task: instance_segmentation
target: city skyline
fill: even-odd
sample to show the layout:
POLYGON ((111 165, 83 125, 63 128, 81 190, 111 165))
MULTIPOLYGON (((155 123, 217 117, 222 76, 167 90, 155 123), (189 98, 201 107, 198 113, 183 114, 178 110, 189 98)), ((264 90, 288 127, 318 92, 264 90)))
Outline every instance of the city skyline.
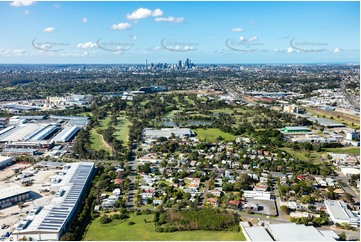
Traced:
POLYGON ((191 59, 195 63, 241 64, 252 63, 359 63, 360 28, 359 21, 359 2, 192 2, 37 2, 29 0, 22 0, 11 2, 0 2, 0 20, 3 24, 3 38, 0 42, 0 64, 143 64, 147 58, 148 63, 175 63, 179 60, 191 59))

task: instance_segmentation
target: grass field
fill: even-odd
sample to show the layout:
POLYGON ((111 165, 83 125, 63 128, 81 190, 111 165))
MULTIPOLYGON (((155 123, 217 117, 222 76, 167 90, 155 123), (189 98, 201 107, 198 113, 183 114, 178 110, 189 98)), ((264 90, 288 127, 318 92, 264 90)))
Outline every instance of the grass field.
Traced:
POLYGON ((229 109, 213 109, 215 110, 210 110, 210 112, 216 113, 220 113, 233 114, 233 110, 229 109))
POLYGON ((108 117, 100 121, 100 126, 97 127, 92 129, 90 132, 91 136, 90 137, 91 145, 91 149, 94 150, 98 150, 98 151, 102 149, 110 153, 111 153, 111 148, 107 145, 103 139, 102 135, 98 134, 97 131, 97 130, 101 129, 105 129, 110 121, 110 117, 108 117))
POLYGON ((152 223, 153 215, 131 215, 131 217, 125 221, 113 221, 108 224, 99 224, 99 218, 95 219, 88 227, 83 239, 83 240, 92 241, 108 240, 113 241, 179 241, 185 240, 194 241, 245 241, 245 238, 242 232, 212 231, 186 231, 170 233, 158 233, 154 231, 154 224, 152 223), (131 221, 136 223, 133 225, 127 225, 131 221), (144 222, 145 219, 147 223, 144 222))
POLYGON ((220 136, 226 141, 231 141, 235 140, 235 136, 231 134, 227 133, 224 132, 217 128, 213 128, 203 129, 199 128, 194 130, 196 132, 197 136, 200 140, 211 141, 216 141, 219 136, 220 136))
POLYGON ((315 151, 310 151, 310 156, 308 156, 308 151, 296 150, 291 149, 293 148, 283 148, 281 149, 285 151, 294 157, 300 160, 307 161, 312 161, 317 163, 321 163, 322 161, 322 153, 319 153, 315 151))
POLYGON ((110 153, 111 153, 111 149, 104 141, 102 135, 98 134, 95 128, 90 131, 91 136, 90 137, 91 145, 91 149, 94 150, 98 150, 98 151, 102 149, 110 153))
POLYGON ((347 147, 343 148, 327 148, 323 149, 327 152, 330 152, 342 154, 353 154, 358 155, 356 154, 360 155, 360 148, 358 147, 347 147))
POLYGON ((129 132, 129 125, 131 125, 131 122, 124 116, 122 116, 118 118, 118 125, 115 127, 117 131, 115 133, 115 137, 116 135, 117 139, 123 141, 124 145, 125 144, 128 142, 129 132))

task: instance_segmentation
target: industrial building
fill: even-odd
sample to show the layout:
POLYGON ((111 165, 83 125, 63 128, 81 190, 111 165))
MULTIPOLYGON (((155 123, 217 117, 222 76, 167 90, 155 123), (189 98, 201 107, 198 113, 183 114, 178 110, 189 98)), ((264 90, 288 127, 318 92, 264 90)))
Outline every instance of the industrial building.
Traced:
MULTIPOLYGON (((241 225, 242 231, 245 236, 247 241, 274 241, 267 231, 265 229, 263 226, 254 226, 250 227, 247 221, 245 225, 243 224, 241 225)), ((243 223, 245 223, 244 221, 243 223)))
POLYGON ((327 200, 324 202, 327 210, 327 212, 330 216, 331 220, 335 223, 341 223, 339 224, 345 223, 349 224, 351 226, 357 227, 360 223, 360 218, 349 209, 347 207, 346 203, 340 200, 327 200))
POLYGON ((249 191, 245 190, 243 194, 245 198, 250 198, 260 200, 271 200, 271 194, 270 192, 260 191, 249 191))
POLYGON ((31 194, 30 196, 31 191, 22 187, 18 185, 14 185, 9 187, 3 188, 0 189, 0 209, 1 209, 15 205, 19 203, 19 202, 23 202, 31 199, 31 194))
POLYGON ((311 132, 311 130, 306 127, 300 126, 295 126, 293 127, 284 127, 281 131, 285 133, 300 133, 311 132))
POLYGON ((51 115, 48 117, 52 120, 55 120, 59 122, 62 122, 67 121, 69 126, 76 126, 80 128, 84 127, 88 124, 89 120, 89 118, 87 117, 69 116, 61 116, 51 115))
POLYGON ((76 133, 81 129, 76 126, 70 126, 64 129, 58 134, 53 138, 53 142, 59 143, 60 142, 67 142, 74 137, 76 133))
MULTIPOLYGON (((317 230, 314 226, 307 226, 302 224, 288 223, 286 224, 272 224, 266 225, 267 230, 272 237, 276 241, 336 241, 334 237, 330 236, 329 230, 326 232, 317 230)), ((336 233, 334 236, 337 237, 336 233)))
POLYGON ((4 156, 0 156, 0 169, 1 169, 12 164, 13 160, 13 157, 4 156))
POLYGON ((143 130, 143 135, 146 139, 153 138, 158 138, 162 137, 169 138, 174 134, 175 137, 191 137, 195 135, 195 134, 191 129, 187 128, 165 128, 159 129, 147 128, 143 130))
POLYGON ((0 142, 4 143, 8 142, 27 141, 38 141, 42 140, 56 132, 59 127, 53 124, 42 124, 28 123, 26 124, 22 124, 16 127, 12 126, 0 131, 0 142))
POLYGON ((326 230, 318 231, 315 227, 311 226, 307 226, 302 224, 289 223, 275 224, 270 224, 263 226, 256 226, 250 227, 248 223, 242 222, 240 224, 242 231, 246 237, 247 241, 335 241, 339 238, 338 235, 331 230, 326 230))
POLYGON ((347 126, 341 123, 339 123, 330 119, 322 118, 313 117, 309 117, 308 119, 313 122, 317 122, 318 124, 327 128, 336 128, 345 127, 347 126))
POLYGON ((291 104, 293 105, 286 105, 283 107, 283 111, 289 113, 299 113, 299 107, 297 105, 291 104))
POLYGON ((51 200, 50 204, 36 208, 34 212, 29 214, 26 218, 16 224, 15 229, 11 235, 13 240, 21 240, 24 236, 29 240, 49 240, 58 241, 65 232, 69 229, 77 214, 79 209, 79 206, 86 196, 95 171, 94 163, 88 162, 81 162, 77 163, 68 163, 63 166, 63 170, 59 172, 56 179, 54 179, 52 185, 50 186, 52 190, 56 191, 56 196, 51 200))

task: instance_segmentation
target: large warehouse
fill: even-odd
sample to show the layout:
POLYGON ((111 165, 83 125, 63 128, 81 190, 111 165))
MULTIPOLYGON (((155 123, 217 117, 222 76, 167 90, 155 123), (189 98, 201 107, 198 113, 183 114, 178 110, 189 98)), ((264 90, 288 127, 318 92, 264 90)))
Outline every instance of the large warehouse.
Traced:
POLYGON ((21 239, 25 236, 29 240, 49 240, 58 241, 63 234, 68 230, 75 218, 78 211, 79 206, 86 196, 94 174, 95 168, 94 163, 88 162, 80 162, 78 163, 70 163, 65 165, 63 171, 58 175, 60 182, 50 186, 52 190, 57 191, 56 195, 49 204, 37 209, 37 212, 30 214, 22 221, 15 225, 16 228, 12 235, 14 241, 21 239))
POLYGON ((327 212, 334 223, 338 223, 343 224, 341 223, 346 223, 352 226, 357 227, 360 223, 360 218, 356 215, 349 209, 348 209, 346 204, 342 201, 334 200, 328 200, 324 202, 327 210, 327 212))
POLYGON ((146 128, 143 130, 143 134, 145 138, 158 138, 163 137, 168 138, 172 136, 173 133, 175 137, 190 137, 195 135, 195 134, 191 129, 187 128, 168 128, 156 129, 150 128, 146 128))
POLYGON ((284 127, 281 131, 285 133, 300 133, 311 132, 311 130, 306 127, 302 126, 295 126, 293 127, 284 127))
POLYGON ((20 202, 23 202, 28 200, 31 199, 30 190, 24 188, 20 186, 14 185, 13 186, 5 188, 1 188, 0 191, 0 209, 1 209, 15 205, 20 202))
POLYGON ((64 129, 58 134, 53 138, 53 141, 57 143, 62 142, 66 142, 73 138, 75 135, 80 129, 79 127, 75 126, 70 126, 64 129))
POLYGON ((336 241, 338 235, 331 230, 318 230, 313 226, 307 226, 302 224, 288 223, 272 224, 268 224, 264 226, 250 226, 244 222, 240 223, 242 231, 246 237, 247 241, 336 241))
POLYGON ((0 169, 4 168, 5 167, 10 165, 13 161, 13 157, 4 156, 0 156, 0 169))

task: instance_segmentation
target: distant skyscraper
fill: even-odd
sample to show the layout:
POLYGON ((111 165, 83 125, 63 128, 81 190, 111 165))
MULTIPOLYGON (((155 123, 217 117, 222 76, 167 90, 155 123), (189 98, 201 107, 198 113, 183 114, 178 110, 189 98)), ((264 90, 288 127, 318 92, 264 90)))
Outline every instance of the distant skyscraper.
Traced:
POLYGON ((178 63, 178 68, 181 69, 182 67, 182 61, 180 59, 178 63))

